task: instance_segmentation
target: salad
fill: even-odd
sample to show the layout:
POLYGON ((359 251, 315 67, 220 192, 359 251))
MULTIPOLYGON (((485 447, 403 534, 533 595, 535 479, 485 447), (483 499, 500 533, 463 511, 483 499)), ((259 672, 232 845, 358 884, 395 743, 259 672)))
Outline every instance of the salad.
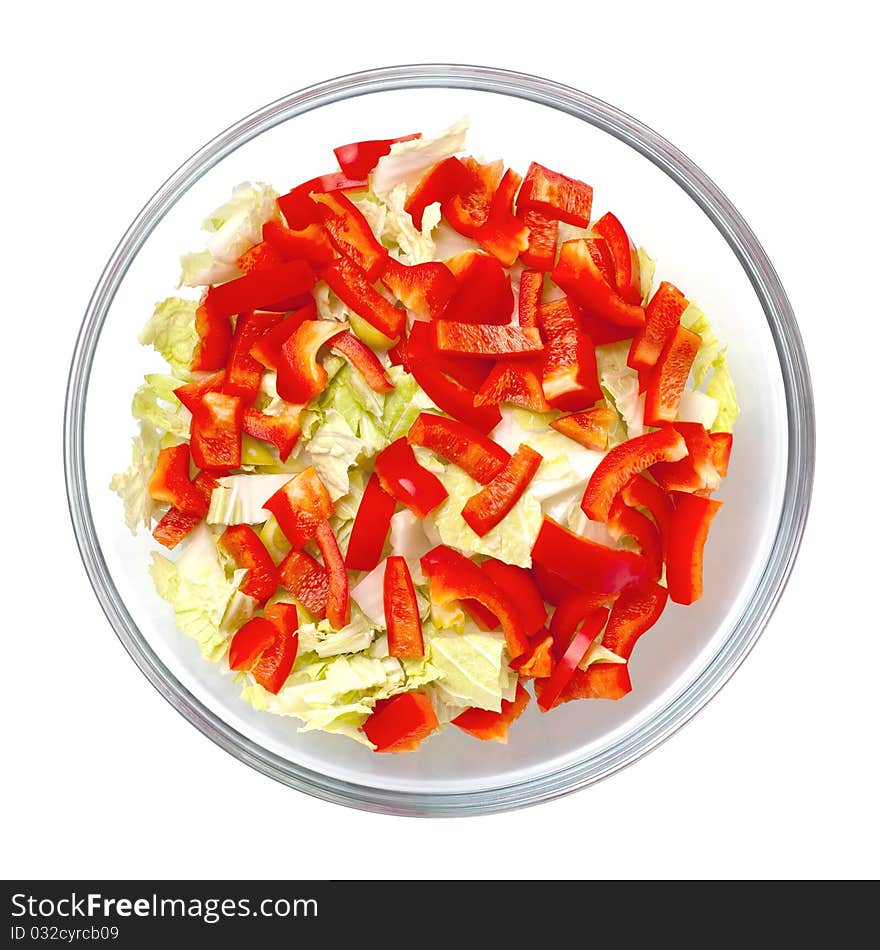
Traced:
POLYGON ((267 184, 243 184, 204 221, 205 249, 182 257, 181 294, 160 302, 139 337, 168 363, 136 389, 131 408, 139 424, 129 469, 111 479, 132 533, 145 526, 164 550, 153 551, 150 573, 182 633, 196 641, 203 655, 241 683, 242 698, 258 710, 298 719, 300 728, 344 735, 378 752, 412 751, 433 733, 449 726, 482 740, 507 741, 508 730, 534 697, 541 714, 574 699, 618 700, 631 691, 628 661, 639 638, 655 624, 669 601, 686 606, 702 595, 702 548, 721 503, 711 497, 727 473, 738 406, 723 347, 700 308, 670 281, 654 282, 654 263, 611 211, 595 216, 591 185, 533 161, 525 172, 465 155, 465 120, 438 135, 359 142, 334 149, 339 168, 280 194, 267 184))

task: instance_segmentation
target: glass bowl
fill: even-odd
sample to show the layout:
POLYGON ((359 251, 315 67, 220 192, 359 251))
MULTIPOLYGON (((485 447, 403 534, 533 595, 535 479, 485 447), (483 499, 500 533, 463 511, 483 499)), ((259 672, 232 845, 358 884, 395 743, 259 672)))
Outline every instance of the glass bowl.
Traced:
POLYGON ((777 275, 751 230, 713 182, 675 147, 636 120, 585 93, 541 78, 491 68, 417 64, 346 75, 288 95, 236 123, 187 160, 152 197, 119 242, 88 305, 72 361, 65 417, 65 465, 71 515, 84 564, 102 607, 130 656, 164 697, 209 738, 250 766, 301 791, 349 806, 397 814, 434 816, 487 813, 538 803, 589 785, 638 759, 690 719, 734 673, 768 621, 792 567, 807 517, 814 463, 814 415, 808 370, 796 322, 777 275), (672 278, 706 311, 720 336, 730 344, 729 361, 742 404, 731 468, 719 496, 725 503, 707 544, 704 597, 693 607, 671 606, 631 658, 633 692, 618 702, 575 702, 540 716, 533 702, 506 745, 479 742, 453 728, 434 737, 415 755, 382 756, 341 737, 297 732, 295 720, 257 713, 241 700, 232 679, 201 659, 196 645, 176 630, 167 605, 156 595, 146 569, 152 540, 145 531, 133 539, 123 524, 121 503, 107 488, 111 473, 126 467, 134 425, 129 414, 129 397, 143 373, 162 368, 160 359, 136 342, 154 301, 173 293, 180 252, 199 248, 199 223, 240 181, 268 181, 281 190, 331 168, 331 146, 346 141, 445 127, 464 114, 471 117, 468 151, 524 169, 533 158, 592 183, 597 215, 610 207, 658 262, 657 279, 672 278))

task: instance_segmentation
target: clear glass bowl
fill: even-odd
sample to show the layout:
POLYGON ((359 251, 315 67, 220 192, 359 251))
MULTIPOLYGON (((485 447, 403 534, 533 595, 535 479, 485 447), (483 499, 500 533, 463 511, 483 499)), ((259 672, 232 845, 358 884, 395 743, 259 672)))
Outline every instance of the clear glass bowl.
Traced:
POLYGON ((537 803, 582 788, 633 762, 681 727, 719 690, 747 655, 771 614, 791 569, 804 528, 813 477, 814 417, 808 369, 795 319, 775 271, 749 227, 710 179, 675 147, 628 115, 580 91, 539 78, 495 69, 446 65, 393 67, 341 77, 289 95, 231 126, 184 163, 147 203, 113 253, 88 306, 72 362, 65 418, 65 464, 71 516, 86 570, 106 615, 132 658, 162 695, 204 734, 247 764, 301 791, 354 807, 399 814, 440 816, 494 812, 537 803), (710 316, 717 331, 730 344, 729 359, 742 403, 730 473, 719 496, 725 502, 707 546, 704 597, 689 609, 671 605, 656 628, 640 642, 631 662, 634 691, 620 702, 572 702, 543 717, 532 704, 505 746, 478 742, 454 729, 435 737, 415 755, 381 756, 340 737, 296 732, 296 721, 257 713, 239 699, 233 680, 202 660, 195 645, 179 633, 147 574, 149 535, 129 536, 118 499, 106 488, 111 474, 127 464, 131 433, 129 398, 142 373, 161 368, 159 358, 138 345, 136 337, 154 302, 173 292, 180 252, 200 247, 199 222, 242 180, 264 180, 281 189, 329 169, 332 145, 378 135, 439 130, 463 115, 470 115, 469 151, 524 169, 532 158, 593 183, 597 214, 611 207, 658 262, 658 278, 673 278, 710 316))

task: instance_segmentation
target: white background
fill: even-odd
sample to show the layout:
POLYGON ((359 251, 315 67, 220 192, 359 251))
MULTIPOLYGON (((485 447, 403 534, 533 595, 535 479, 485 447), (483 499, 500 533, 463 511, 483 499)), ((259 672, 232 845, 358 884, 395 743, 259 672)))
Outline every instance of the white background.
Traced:
POLYGON ((866 4, 838 2, 828 20, 811 4, 740 3, 722 8, 696 3, 517 3, 367 4, 215 3, 15 4, 4 15, 0 77, 4 101, 2 224, 2 508, 3 748, 0 873, 5 877, 564 877, 876 877, 878 873, 878 561, 878 372, 876 58, 866 4), (770 625, 743 667, 707 709, 658 751, 597 787, 534 809, 494 817, 429 821, 369 815, 309 799, 246 769, 188 725, 147 683, 114 637, 86 581, 70 528, 61 473, 61 417, 68 362, 87 297, 119 236, 149 195, 183 159, 230 122, 289 91, 344 72, 407 61, 473 62, 530 71, 579 87, 632 113, 683 149, 722 187, 754 229, 782 276, 803 332, 816 392, 819 442, 814 503, 799 561, 770 625))

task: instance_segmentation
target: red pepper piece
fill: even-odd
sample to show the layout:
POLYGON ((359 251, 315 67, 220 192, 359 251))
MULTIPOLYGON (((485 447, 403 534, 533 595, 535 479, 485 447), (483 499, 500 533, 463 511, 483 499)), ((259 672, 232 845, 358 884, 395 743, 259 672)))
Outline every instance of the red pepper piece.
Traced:
POLYGON ((261 309, 269 309, 277 302, 308 293, 314 285, 314 274, 307 263, 298 260, 255 271, 223 284, 208 289, 204 305, 219 318, 261 309))
POLYGON ((366 272, 355 262, 345 257, 340 257, 320 274, 338 297, 357 314, 386 336, 392 339, 399 337, 405 325, 406 311, 396 307, 376 290, 366 272))
POLYGON ((354 261, 365 272, 367 281, 371 283, 377 279, 383 270, 389 252, 375 236, 365 218, 352 202, 338 191, 324 194, 315 194, 313 200, 321 206, 322 222, 335 248, 342 254, 354 261))
POLYGON ((282 261, 304 260, 319 269, 332 262, 336 255, 327 233, 321 225, 311 223, 304 228, 297 230, 285 227, 280 221, 273 219, 264 224, 262 230, 263 241, 271 247, 282 261))
POLYGON ((501 588, 472 561, 450 548, 440 545, 422 557, 420 561, 423 571, 429 579, 430 596, 433 602, 442 605, 458 600, 474 599, 482 604, 498 618, 504 631, 508 653, 512 659, 529 650, 529 641, 515 606, 501 588))
POLYGON ((595 346, 618 342, 631 339, 636 331, 635 328, 612 323, 581 307, 578 310, 578 321, 581 328, 589 335, 595 346))
POLYGON ((559 605, 568 597, 578 592, 579 589, 566 581, 555 572, 549 569, 542 564, 534 560, 530 570, 530 574, 545 601, 554 605, 559 605))
POLYGON ((228 660, 230 669, 234 671, 243 670, 250 670, 257 662, 262 653, 274 644, 278 636, 278 629, 270 620, 262 617, 255 617, 248 621, 236 631, 230 643, 228 660))
POLYGON ((658 426, 675 420, 691 367, 701 344, 701 337, 679 325, 666 343, 651 374, 646 390, 645 414, 644 419, 646 425, 658 426))
POLYGON ((628 304, 641 305, 641 286, 640 263, 637 250, 617 217, 608 211, 590 229, 604 238, 614 261, 615 284, 621 296, 628 304))
POLYGON ((299 419, 302 406, 285 405, 281 412, 271 415, 249 408, 245 409, 242 422, 242 431, 252 437, 276 446, 280 461, 285 462, 298 441, 301 431, 299 419))
POLYGON ((666 492, 660 487, 641 475, 636 475, 628 482, 621 491, 619 496, 628 506, 644 508, 649 512, 659 532, 664 558, 668 542, 669 526, 673 511, 672 503, 666 492))
POLYGON ((446 265, 441 262, 430 262, 408 266, 389 257, 384 271, 381 277, 381 282, 407 309, 424 318, 434 318, 445 308, 458 286, 455 277, 446 265))
POLYGON ((194 412, 207 392, 220 392, 225 376, 225 370, 220 370, 183 385, 174 390, 174 394, 179 400, 190 412, 194 412))
POLYGON ((320 524, 315 533, 315 542, 321 554, 328 577, 328 594, 326 610, 326 618, 334 628, 339 629, 348 624, 350 617, 349 590, 347 573, 345 563, 329 523, 325 521, 320 524))
POLYGON ((280 603, 267 606, 264 617, 276 628, 276 638, 274 643, 264 651, 257 664, 251 672, 256 682, 270 693, 277 694, 283 686, 293 667, 298 650, 298 636, 296 632, 299 622, 295 605, 280 603))
POLYGON ((576 226, 589 227, 593 191, 590 185, 549 169, 533 161, 529 167, 517 199, 518 208, 535 210, 555 220, 560 220, 576 226))
POLYGON ((733 441, 733 437, 732 433, 724 432, 714 432, 709 435, 713 445, 712 457, 714 466, 718 474, 721 478, 725 478, 728 473, 729 463, 732 450, 733 441))
POLYGON ((645 310, 645 326, 640 328, 633 339, 627 362, 630 367, 640 371, 647 370, 656 364, 664 347, 679 325, 681 316, 689 304, 681 291, 670 283, 663 280, 649 302, 645 310))
POLYGON ((316 177, 303 183, 277 199, 278 206, 291 229, 304 229, 313 224, 319 224, 321 220, 321 213, 318 206, 310 196, 314 193, 322 193, 338 191, 366 191, 369 186, 367 179, 351 179, 342 172, 335 172, 316 177))
MULTIPOLYGON (((154 539, 167 548, 172 549, 196 527, 202 520, 204 516, 195 514, 187 514, 171 506, 156 525, 152 533, 154 539)), ((215 477, 210 473, 203 471, 198 473, 193 481, 194 486, 199 490, 205 500, 206 512, 210 504, 211 493, 218 483, 215 477)))
POLYGON ((602 239, 583 238, 563 242, 558 260, 551 276, 554 282, 583 307, 598 316, 613 323, 636 328, 643 326, 645 322, 644 309, 639 305, 627 303, 607 278, 606 263, 607 246, 602 239))
POLYGON ((607 600, 611 599, 611 594, 587 593, 574 589, 571 593, 565 596, 554 611, 549 628, 549 633, 553 641, 552 652, 554 659, 558 661, 565 653, 578 626, 591 614, 603 606, 607 600))
POLYGON ((603 522, 607 520, 611 505, 618 493, 633 476, 661 461, 677 461, 687 455, 687 446, 680 433, 670 425, 658 430, 627 441, 613 448, 603 459, 594 471, 588 483, 581 505, 583 510, 591 520, 603 522))
POLYGON ((692 492, 716 490, 720 485, 720 476, 715 466, 715 444, 703 426, 699 423, 677 422, 672 427, 682 435, 688 450, 687 456, 676 462, 660 462, 651 467, 651 473, 663 489, 692 492))
POLYGON ((424 446, 447 461, 456 465, 481 484, 489 483, 501 470, 511 457, 503 448, 480 432, 460 422, 430 413, 421 412, 410 429, 406 439, 410 444, 424 446))
POLYGON ((520 253, 520 260, 528 267, 545 272, 553 270, 556 257, 556 247, 558 236, 558 221, 550 218, 537 210, 518 207, 516 212, 517 216, 529 230, 527 248, 520 253))
POLYGON ((551 406, 564 410, 578 410, 591 407, 603 395, 599 385, 595 350, 589 336, 580 329, 568 300, 564 297, 538 307, 538 319, 545 346, 545 356, 542 385, 545 396, 551 406))
POLYGON ((283 533, 294 549, 299 550, 314 536, 318 528, 332 513, 333 505, 328 492, 318 476, 314 468, 310 466, 302 472, 296 475, 265 502, 264 507, 275 515, 283 533))
POLYGON ((233 559, 238 567, 248 569, 239 589, 244 593, 263 603, 274 593, 278 585, 278 575, 273 561, 268 551, 252 527, 243 523, 227 527, 217 542, 233 559))
POLYGON ((452 720, 452 724, 480 740, 507 743, 509 729, 513 722, 521 716, 530 702, 530 694, 518 682, 514 701, 502 700, 500 713, 472 707, 452 720))
POLYGON ((702 574, 703 552, 710 525, 721 506, 721 502, 704 497, 680 492, 673 492, 674 511, 670 523, 667 557, 667 585, 671 600, 676 603, 688 605, 700 598, 703 589, 702 574))
POLYGON ((597 699, 618 700, 630 692, 632 688, 627 664, 591 664, 586 670, 576 669, 572 676, 555 701, 554 706, 573 700, 584 699, 597 699))
POLYGON ((256 340, 249 350, 250 356, 270 370, 277 370, 280 363, 283 345, 296 329, 304 322, 318 320, 315 303, 312 301, 306 305, 298 309, 281 319, 279 314, 279 322, 256 340))
POLYGON ((641 553, 651 565, 651 577, 658 580, 662 572, 663 560, 663 548, 658 530, 650 519, 635 508, 627 506, 619 495, 612 504, 607 523, 609 534, 618 542, 625 537, 630 536, 636 541, 641 553))
POLYGON ((542 456, 527 445, 522 444, 501 471, 477 493, 468 499, 461 511, 462 517, 481 538, 504 519, 525 491, 543 460, 542 456))
POLYGON ((529 229, 513 214, 513 200, 522 181, 521 176, 509 168, 502 178, 490 204, 488 216, 477 232, 476 238, 481 247, 490 253, 508 267, 512 266, 521 252, 529 247, 529 229))
POLYGON ((482 433, 489 433, 501 420, 501 413, 495 406, 474 406, 476 393, 451 378, 435 366, 423 361, 416 360, 411 364, 410 371, 421 387, 439 408, 460 421, 482 433))
POLYGON ((236 267, 245 274, 250 272, 275 266, 284 262, 285 258, 281 257, 272 245, 265 241, 261 241, 244 252, 236 261, 236 267))
POLYGON ((572 533, 545 516, 537 539, 532 550, 532 559, 560 576, 564 581, 583 591, 614 595, 632 582, 649 578, 650 566, 645 558, 633 552, 609 548, 572 533))
POLYGON ((320 619, 325 618, 329 591, 328 573, 325 568, 306 552, 293 549, 285 556, 278 566, 279 582, 301 602, 311 614, 320 619))
POLYGON ((353 524, 346 555, 346 567, 353 570, 369 571, 378 566, 390 527, 390 521, 396 506, 395 498, 384 490, 376 474, 371 474, 363 495, 353 524))
POLYGON ((460 322, 501 325, 510 323, 514 307, 514 298, 510 282, 510 275, 496 258, 480 252, 468 251, 447 260, 446 264, 456 277, 458 287, 441 314, 445 319, 460 322))
POLYGON ((239 397, 247 404, 252 403, 258 393, 264 369, 263 365, 250 354, 251 347, 265 334, 281 322, 282 316, 278 312, 256 311, 241 314, 237 319, 223 385, 222 392, 239 397))
POLYGON ((411 447, 405 438, 400 438, 381 451, 375 458, 375 472, 384 490, 413 511, 420 518, 424 518, 447 498, 447 492, 437 477, 430 471, 419 464, 411 447))
POLYGON ((373 712, 363 725, 362 729, 369 740, 375 747, 375 751, 389 753, 413 750, 422 741, 439 727, 439 723, 430 700, 425 694, 418 692, 407 692, 377 703, 373 712))
POLYGON ((370 388, 379 393, 384 393, 392 391, 394 387, 387 375, 383 366, 373 351, 361 340, 349 332, 345 332, 331 339, 330 344, 332 349, 342 355, 361 375, 370 388))
POLYGON ((481 164, 471 157, 466 157, 460 161, 468 173, 468 184, 442 204, 443 213, 450 225, 462 235, 477 239, 481 228, 489 218, 493 198, 499 186, 503 173, 503 164, 500 160, 491 163, 481 164))
POLYGON ((505 326, 474 324, 441 319, 436 322, 436 340, 438 349, 442 352, 447 352, 466 357, 504 357, 509 359, 520 356, 529 356, 541 353, 544 349, 538 327, 505 326))
POLYGON ((410 215, 416 228, 421 229, 424 210, 428 205, 438 202, 442 205, 446 205, 452 196, 467 189, 472 184, 472 174, 459 158, 451 157, 438 163, 426 172, 406 202, 405 209, 410 215))
POLYGON ((336 158, 343 173, 353 179, 366 179, 376 166, 380 158, 390 153, 392 145, 421 138, 421 133, 415 133, 395 138, 380 140, 372 140, 353 143, 340 146, 333 149, 336 158))
POLYGON ((203 302, 196 310, 195 325, 199 340, 190 367, 193 372, 222 370, 226 365, 232 338, 232 326, 228 316, 216 313, 203 302))
POLYGON ((667 589, 652 581, 632 585, 624 590, 613 606, 609 620, 603 636, 602 645, 618 655, 628 660, 638 639, 657 622, 666 605, 668 597, 667 589))
POLYGON ((532 640, 528 652, 511 661, 510 666, 519 673, 520 678, 545 678, 551 675, 556 663, 556 658, 553 651, 553 638, 549 635, 542 637, 537 636, 532 640))
POLYGON ((607 446, 609 430, 614 418, 613 410, 602 407, 560 417, 550 422, 550 426, 586 448, 596 451, 604 451, 607 446))
POLYGON ((537 696, 538 705, 542 712, 546 712, 555 705, 564 688, 571 679, 580 663, 586 655, 592 643, 601 632, 608 617, 608 608, 599 608, 587 616, 556 665, 550 677, 541 683, 537 696))
POLYGON ((275 602, 266 606, 264 610, 264 616, 275 626, 279 633, 291 635, 298 629, 299 623, 298 611, 295 604, 284 602, 275 602))
POLYGON ((424 647, 421 623, 415 591, 408 565, 405 558, 398 556, 391 556, 386 559, 383 586, 384 611, 388 636, 388 649, 391 656, 402 658, 418 658, 424 656, 424 647))
POLYGON ((489 405, 497 406, 502 403, 518 405, 536 412, 548 412, 552 408, 545 398, 540 375, 540 367, 535 361, 518 359, 499 361, 479 389, 474 400, 474 405, 478 407, 489 405))
POLYGON ((540 592, 526 569, 494 559, 488 559, 481 564, 481 568, 511 600, 515 606, 527 635, 532 636, 544 627, 547 617, 546 609, 540 592))
POLYGON ((282 346, 276 381, 277 390, 282 399, 295 405, 304 405, 325 389, 328 377, 326 370, 318 361, 318 354, 321 348, 347 328, 345 324, 327 320, 307 320, 300 324, 282 346))
POLYGON ((489 632, 500 629, 500 622, 496 616, 482 604, 478 601, 473 599, 465 599, 460 602, 463 609, 477 625, 481 630, 489 632))
POLYGON ((538 314, 542 299, 544 274, 537 270, 524 270, 521 275, 518 302, 518 321, 521 328, 539 327, 538 314))
MULTIPOLYGON (((453 379, 467 389, 477 391, 488 376, 493 366, 493 362, 490 358, 464 357, 442 351, 437 347, 436 324, 423 321, 415 321, 412 326, 405 347, 405 367, 407 371, 414 374, 418 366, 426 364, 453 379)), ((469 399, 473 403, 473 395, 469 399)))
POLYGON ((195 464, 200 468, 217 469, 236 469, 241 463, 241 430, 244 413, 244 405, 238 396, 217 392, 206 392, 194 410, 191 425, 191 440, 190 447, 195 464))
POLYGON ((190 451, 186 443, 162 449, 158 455, 155 469, 148 484, 148 490, 150 497, 157 501, 169 503, 183 513, 203 517, 207 512, 207 504, 202 492, 190 479, 189 474, 190 451))

